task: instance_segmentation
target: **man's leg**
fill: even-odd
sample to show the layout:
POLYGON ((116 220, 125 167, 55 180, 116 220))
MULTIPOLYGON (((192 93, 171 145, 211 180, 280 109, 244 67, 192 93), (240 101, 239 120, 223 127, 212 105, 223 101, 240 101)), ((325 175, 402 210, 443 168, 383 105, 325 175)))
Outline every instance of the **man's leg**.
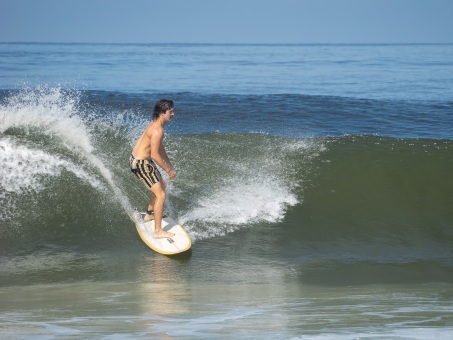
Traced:
POLYGON ((155 197, 154 204, 154 209, 155 229, 154 233, 156 238, 172 237, 176 235, 173 233, 167 232, 162 229, 162 221, 164 205, 166 197, 166 194, 160 182, 158 182, 152 186, 151 190, 155 197))
MULTIPOLYGON (((147 211, 154 211, 154 207, 156 199, 156 197, 155 195, 150 188, 151 193, 150 194, 150 200, 147 209, 147 211)), ((146 213, 144 219, 145 221, 149 221, 154 219, 154 214, 155 213, 151 214, 146 213)), ((161 178, 161 181, 160 181, 162 189, 165 191, 166 186, 166 182, 161 178)))
MULTIPOLYGON (((147 211, 153 211, 154 209, 155 202, 156 198, 154 194, 151 190, 150 200, 147 209, 147 211)), ((154 214, 149 214, 147 212, 144 218, 144 221, 146 221, 154 219, 154 214)))

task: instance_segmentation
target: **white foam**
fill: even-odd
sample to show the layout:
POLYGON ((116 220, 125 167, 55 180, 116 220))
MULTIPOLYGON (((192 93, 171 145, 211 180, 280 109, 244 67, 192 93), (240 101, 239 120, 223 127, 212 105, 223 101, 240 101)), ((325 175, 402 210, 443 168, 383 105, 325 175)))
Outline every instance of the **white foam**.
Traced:
POLYGON ((197 203, 198 207, 193 210, 185 216, 188 219, 200 219, 206 222, 213 222, 233 224, 240 224, 257 222, 262 221, 275 222, 280 220, 285 207, 289 205, 294 205, 298 202, 296 197, 282 186, 274 182, 267 182, 263 180, 256 179, 248 183, 236 183, 220 188, 209 195, 199 199, 197 203))
MULTIPOLYGON (((312 162, 326 149, 322 142, 315 140, 276 138, 272 137, 252 139, 251 144, 249 139, 242 140, 240 135, 234 141, 228 136, 229 150, 224 157, 218 157, 207 173, 212 175, 202 193, 195 195, 198 199, 191 203, 190 210, 178 217, 180 222, 184 224, 193 239, 202 239, 224 235, 242 228, 247 228, 260 223, 276 223, 284 219, 288 207, 294 206, 301 203, 304 176, 312 171, 312 162)), ((187 178, 195 178, 199 175, 195 173, 187 178)))
POLYGON ((191 237, 195 239, 201 239, 225 234, 233 231, 245 225, 261 222, 279 222, 284 216, 285 211, 288 206, 292 206, 298 203, 297 197, 284 185, 275 179, 271 179, 262 177, 257 177, 249 180, 233 181, 232 183, 223 185, 209 194, 202 197, 195 203, 196 207, 184 215, 180 217, 180 222, 184 224, 188 224, 191 237), (192 224, 196 226, 199 221, 210 224, 209 230, 204 231, 199 228, 189 228, 192 224))
MULTIPOLYGON (((76 153, 87 160, 88 166, 96 168, 100 174, 107 182, 127 212, 130 208, 130 204, 115 183, 111 173, 94 153, 91 134, 87 122, 83 120, 79 111, 80 99, 80 93, 76 91, 70 91, 57 88, 38 87, 30 89, 24 89, 14 94, 10 95, 0 107, 0 133, 4 133, 9 129, 15 128, 28 135, 43 135, 59 139, 59 144, 67 148, 71 154, 76 153)), ((58 176, 62 169, 66 169, 87 182, 93 187, 100 188, 102 183, 94 177, 93 171, 89 174, 87 169, 82 165, 76 164, 62 156, 57 156, 38 149, 16 144, 10 139, 2 139, 0 154, 2 164, 0 186, 9 192, 19 193, 25 190, 39 191, 42 187, 39 179, 41 175, 48 176, 58 176)))
POLYGON ((10 128, 24 128, 27 132, 31 129, 37 129, 41 133, 51 136, 57 136, 65 146, 72 150, 82 150, 89 153, 92 149, 89 132, 80 117, 76 114, 79 103, 79 96, 75 93, 65 93, 61 88, 46 88, 40 87, 36 89, 29 89, 23 90, 7 98, 5 105, 0 105, 0 132, 3 133, 10 128))
POLYGON ((36 192, 40 191, 43 187, 41 176, 56 176, 60 175, 63 169, 72 172, 74 175, 88 183, 95 188, 100 188, 102 183, 81 166, 42 151, 43 150, 34 149, 21 145, 17 145, 14 141, 9 138, 0 140, 0 162, 2 165, 0 168, 0 187, 7 192, 13 192, 21 194, 25 191, 29 192, 31 191, 36 192))

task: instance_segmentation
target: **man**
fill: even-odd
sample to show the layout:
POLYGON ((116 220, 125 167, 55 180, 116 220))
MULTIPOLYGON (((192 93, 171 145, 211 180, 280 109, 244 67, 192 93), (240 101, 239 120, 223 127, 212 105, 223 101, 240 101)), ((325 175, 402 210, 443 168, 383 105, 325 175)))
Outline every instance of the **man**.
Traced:
POLYGON ((148 125, 134 147, 132 153, 130 160, 131 170, 138 178, 142 179, 151 192, 151 196, 144 220, 146 221, 155 220, 155 238, 171 238, 175 234, 162 230, 162 222, 164 204, 166 197, 165 189, 166 184, 157 168, 156 164, 162 169, 167 172, 169 179, 174 179, 176 174, 174 169, 167 155, 162 142, 164 138, 164 126, 170 122, 174 116, 174 106, 171 100, 162 99, 156 102, 153 113, 153 119, 148 125))

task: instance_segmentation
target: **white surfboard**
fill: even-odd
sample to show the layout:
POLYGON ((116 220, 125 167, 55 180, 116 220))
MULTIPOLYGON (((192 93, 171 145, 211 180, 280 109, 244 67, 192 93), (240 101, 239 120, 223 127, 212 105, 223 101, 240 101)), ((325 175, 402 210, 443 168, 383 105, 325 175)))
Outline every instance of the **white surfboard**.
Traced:
POLYGON ((179 224, 170 217, 167 216, 162 219, 162 227, 165 231, 174 233, 176 235, 171 238, 154 238, 154 232, 155 224, 154 220, 146 222, 143 222, 141 218, 135 220, 137 230, 141 238, 147 246, 159 253, 166 255, 172 255, 184 252, 190 249, 192 244, 190 237, 180 224, 179 224))

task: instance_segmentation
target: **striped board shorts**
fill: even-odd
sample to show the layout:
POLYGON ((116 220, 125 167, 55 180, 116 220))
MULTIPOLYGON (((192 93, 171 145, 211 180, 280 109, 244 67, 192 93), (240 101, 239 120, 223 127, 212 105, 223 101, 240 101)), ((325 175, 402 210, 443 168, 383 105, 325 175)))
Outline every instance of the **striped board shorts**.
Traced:
POLYGON ((131 154, 130 161, 130 166, 131 170, 136 176, 142 180, 149 189, 155 184, 161 180, 161 175, 154 161, 150 159, 137 159, 131 154))

